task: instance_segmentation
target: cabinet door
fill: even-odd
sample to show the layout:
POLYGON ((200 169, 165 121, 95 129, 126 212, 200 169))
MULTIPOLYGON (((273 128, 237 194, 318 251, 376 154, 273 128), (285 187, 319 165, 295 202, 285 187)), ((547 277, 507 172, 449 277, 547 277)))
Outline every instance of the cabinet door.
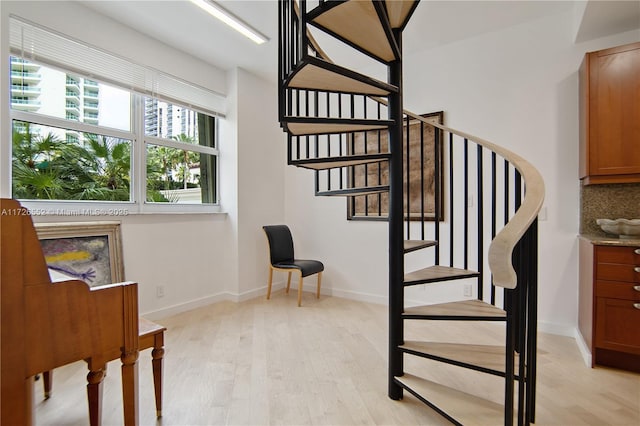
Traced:
POLYGON ((640 174, 640 43, 600 51, 589 54, 589 148, 588 175, 602 175, 640 174))
POLYGON ((636 354, 640 355, 640 308, 635 306, 640 306, 640 304, 629 300, 596 297, 596 318, 595 347, 600 348, 623 352, 636 354))

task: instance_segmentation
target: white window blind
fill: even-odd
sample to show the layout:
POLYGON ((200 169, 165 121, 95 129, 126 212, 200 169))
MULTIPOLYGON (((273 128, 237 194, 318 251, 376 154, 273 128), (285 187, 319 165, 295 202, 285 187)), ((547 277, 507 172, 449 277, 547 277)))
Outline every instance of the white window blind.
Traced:
POLYGON ((129 60, 16 18, 10 17, 10 48, 13 55, 45 64, 133 91, 158 98, 204 112, 223 117, 226 109, 226 101, 223 95, 152 68, 135 63, 129 60))

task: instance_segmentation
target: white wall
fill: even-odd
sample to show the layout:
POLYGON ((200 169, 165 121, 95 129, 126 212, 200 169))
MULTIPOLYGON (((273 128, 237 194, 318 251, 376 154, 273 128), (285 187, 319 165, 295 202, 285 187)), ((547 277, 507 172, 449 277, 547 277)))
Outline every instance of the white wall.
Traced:
POLYGON ((220 156, 235 156, 238 160, 233 164, 228 163, 229 170, 224 170, 222 179, 226 189, 222 189, 225 209, 228 213, 232 230, 236 238, 227 249, 234 262, 229 264, 236 283, 237 300, 242 300, 262 294, 266 288, 268 265, 267 243, 261 226, 272 223, 280 223, 284 221, 284 174, 286 158, 284 135, 277 123, 277 87, 269 84, 244 70, 236 69, 228 72, 229 88, 228 101, 232 104, 224 126, 235 132, 236 144, 229 146, 220 156))
MULTIPOLYGON (((523 156, 539 168, 546 182, 548 220, 540 223, 539 321, 541 329, 562 334, 573 335, 577 322, 577 237, 579 224, 578 137, 578 69, 585 52, 640 40, 640 31, 629 32, 574 45, 574 18, 571 12, 407 55, 404 59, 405 108, 417 113, 445 110, 445 124, 502 145, 523 156)), ((385 301, 387 290, 386 223, 346 222, 345 200, 314 199, 312 172, 291 169, 287 171, 287 220, 294 230, 301 256, 314 256, 324 261, 327 267, 326 290, 360 299, 385 301)), ((457 287, 448 292, 441 286, 428 286, 426 290, 412 289, 407 298, 433 303, 462 296, 457 287)), ((408 25, 428 25, 428 23, 411 21, 408 25)))
MULTIPOLYGON (((240 300, 263 292, 267 278, 266 269, 267 247, 259 225, 284 221, 283 184, 285 158, 283 135, 277 124, 275 83, 266 82, 242 70, 226 72, 147 37, 74 2, 13 2, 1 1, 0 6, 0 19, 2 79, 0 116, 2 120, 2 135, 10 141, 10 127, 8 123, 8 54, 8 16, 12 14, 113 53, 228 95, 227 119, 220 121, 220 195, 223 214, 156 214, 136 215, 114 218, 121 221, 125 278, 139 283, 140 312, 159 317, 219 300, 240 300), (156 286, 164 286, 165 297, 156 296, 156 286)), ((78 217, 38 216, 35 221, 56 222, 85 220, 78 217)), ((9 194, 8 181, 0 185, 3 197, 9 194)), ((111 220, 115 217, 89 217, 88 221, 111 220)), ((2 158, 8 158, 7 144, 2 144, 2 158)), ((8 166, 9 162, 3 162, 0 168, 8 166)))
POLYGON ((241 69, 237 70, 239 118, 238 127, 238 148, 240 161, 238 169, 238 184, 240 188, 238 195, 238 216, 240 225, 238 229, 239 259, 239 294, 254 294, 250 290, 265 287, 267 280, 268 263, 267 240, 261 226, 284 222, 284 173, 286 162, 286 137, 278 125, 277 85, 267 85, 261 80, 250 73, 241 69))

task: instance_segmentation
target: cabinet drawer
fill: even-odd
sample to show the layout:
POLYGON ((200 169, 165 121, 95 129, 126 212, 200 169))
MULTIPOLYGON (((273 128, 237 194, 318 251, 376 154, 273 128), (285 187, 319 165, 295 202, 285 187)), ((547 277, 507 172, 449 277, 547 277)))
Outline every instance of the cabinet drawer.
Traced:
POLYGON ((599 348, 607 349, 629 353, 640 354, 640 309, 635 308, 633 302, 624 300, 598 297, 596 304, 596 329, 595 346, 599 348))
POLYGON ((608 281, 597 280, 595 289, 596 297, 602 297, 619 299, 623 299, 634 302, 640 302, 640 284, 624 282, 608 281))
POLYGON ((640 283, 640 266, 636 266, 628 264, 598 263, 596 267, 596 279, 601 280, 622 281, 636 283, 640 283))
POLYGON ((632 247, 621 247, 597 246, 595 255, 596 261, 596 279, 600 280, 621 281, 640 283, 640 248, 632 247))
POLYGON ((596 246, 596 263, 603 263, 626 264, 640 266, 640 247, 625 247, 603 246, 596 246))

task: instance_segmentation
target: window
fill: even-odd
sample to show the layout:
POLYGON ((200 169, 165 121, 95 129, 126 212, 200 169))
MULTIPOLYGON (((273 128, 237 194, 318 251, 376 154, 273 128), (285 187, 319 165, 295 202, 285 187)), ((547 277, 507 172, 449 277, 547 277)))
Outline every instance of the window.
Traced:
POLYGON ((215 181, 217 167, 216 124, 215 118, 184 107, 146 97, 144 101, 144 112, 147 182, 146 197, 148 202, 201 203, 216 203, 216 190, 215 181))
POLYGON ((131 140, 100 134, 79 132, 80 137, 69 134, 67 129, 13 120, 12 171, 12 196, 19 199, 36 200, 89 200, 112 201, 130 201, 131 163, 131 140))
POLYGON ((124 202, 137 205, 139 210, 152 209, 154 205, 217 204, 217 163, 218 159, 216 118, 205 113, 154 97, 143 95, 34 62, 11 57, 12 176, 12 196, 19 199, 34 200, 124 202))
MULTIPOLYGON (((4 182, 9 182, 10 172, 18 179, 11 183, 14 196, 28 200, 27 207, 49 211, 58 209, 115 208, 133 212, 206 212, 217 211, 218 146, 217 141, 218 117, 224 117, 226 98, 212 90, 66 36, 15 16, 10 16, 9 24, 10 71, 11 87, 10 123, 3 123, 2 129, 13 128, 14 140, 31 141, 15 150, 13 168, 0 168, 4 182), (75 163, 76 173, 63 173, 62 166, 71 167, 68 160, 73 155, 86 157, 88 152, 95 162, 75 163), (20 149, 32 150, 26 156, 20 149), (25 180, 28 175, 35 187, 25 180)), ((4 138, 0 143, 9 145, 4 138)))

